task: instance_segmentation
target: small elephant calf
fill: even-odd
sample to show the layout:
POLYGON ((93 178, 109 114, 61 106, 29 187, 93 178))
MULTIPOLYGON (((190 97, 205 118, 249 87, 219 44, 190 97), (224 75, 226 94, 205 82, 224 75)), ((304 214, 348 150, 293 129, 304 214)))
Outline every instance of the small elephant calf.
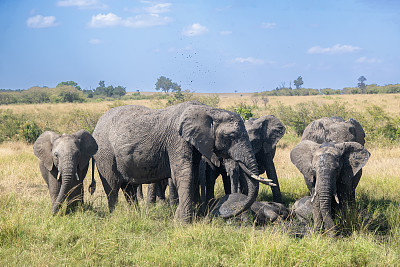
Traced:
POLYGON ((68 206, 76 206, 77 203, 83 203, 83 181, 87 172, 90 158, 97 152, 98 147, 96 142, 90 133, 84 130, 81 130, 70 135, 66 134, 61 135, 51 131, 47 131, 40 135, 33 146, 34 153, 39 159, 39 167, 42 175, 48 186, 52 204, 52 209, 53 215, 57 213, 64 201, 67 201, 68 206))
MULTIPOLYGON (((250 207, 249 211, 253 216, 257 224, 262 224, 276 221, 278 218, 285 219, 289 216, 289 211, 283 204, 274 202, 263 202, 255 201, 250 207)), ((225 196, 215 202, 217 203, 212 207, 211 211, 211 215, 214 216, 226 217, 225 215, 230 213, 238 208, 229 203, 234 203, 240 201, 246 197, 246 195, 239 193, 234 193, 225 196)))

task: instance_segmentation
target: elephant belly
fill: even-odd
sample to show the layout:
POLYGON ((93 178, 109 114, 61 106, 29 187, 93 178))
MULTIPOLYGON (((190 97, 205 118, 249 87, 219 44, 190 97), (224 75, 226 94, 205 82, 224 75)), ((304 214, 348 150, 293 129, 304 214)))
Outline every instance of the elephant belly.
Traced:
POLYGON ((142 153, 142 155, 138 155, 134 153, 121 158, 117 158, 117 167, 119 171, 122 175, 125 180, 128 180, 135 184, 139 184, 150 183, 158 181, 167 178, 171 177, 171 173, 169 165, 169 162, 168 162, 158 155, 151 155, 144 158, 142 153))

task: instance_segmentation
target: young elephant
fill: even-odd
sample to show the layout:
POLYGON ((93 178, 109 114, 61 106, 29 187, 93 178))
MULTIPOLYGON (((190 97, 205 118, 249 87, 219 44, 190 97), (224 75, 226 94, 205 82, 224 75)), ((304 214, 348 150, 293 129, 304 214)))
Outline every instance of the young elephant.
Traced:
POLYGON ((83 203, 83 181, 87 172, 90 158, 97 152, 98 147, 96 142, 90 133, 84 130, 82 130, 70 135, 66 134, 60 135, 52 131, 47 131, 40 135, 34 144, 33 148, 35 156, 39 157, 39 167, 42 175, 48 186, 51 199, 53 215, 57 213, 60 208, 62 203, 66 200, 69 206, 75 206, 79 203, 83 203))
MULTIPOLYGON (((251 206, 249 210, 250 214, 253 216, 254 220, 257 224, 263 224, 276 221, 278 218, 285 219, 289 216, 289 211, 282 203, 269 202, 265 202, 255 201, 251 206)), ((222 206, 228 199, 236 201, 243 201, 246 197, 246 195, 239 193, 232 193, 221 198, 215 201, 214 205, 211 208, 211 216, 218 216, 222 213, 226 213, 227 211, 223 209, 229 208, 229 206, 222 206)))
POLYGON ((348 204, 355 194, 355 190, 359 180, 355 178, 357 173, 368 161, 370 154, 361 144, 355 142, 333 143, 328 143, 320 144, 307 140, 303 140, 291 152, 290 157, 292 162, 304 176, 306 184, 311 194, 311 201, 313 205, 313 220, 318 229, 324 224, 325 230, 335 230, 335 226, 332 216, 332 209, 343 208, 348 204))

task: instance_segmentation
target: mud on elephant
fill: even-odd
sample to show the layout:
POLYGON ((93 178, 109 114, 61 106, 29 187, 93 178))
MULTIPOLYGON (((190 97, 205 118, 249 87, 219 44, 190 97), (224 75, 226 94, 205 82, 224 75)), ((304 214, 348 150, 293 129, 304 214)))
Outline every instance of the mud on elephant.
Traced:
POLYGON ((90 158, 95 154, 98 148, 95 140, 89 132, 82 130, 70 135, 66 134, 61 135, 51 131, 47 131, 40 135, 33 146, 34 153, 39 159, 39 165, 42 176, 48 186, 51 199, 53 214, 56 214, 64 201, 67 201, 69 207, 75 206, 79 203, 83 203, 83 181, 87 172, 90 158))
MULTIPOLYGON (((215 165, 219 166, 222 159, 231 159, 241 164, 253 176, 245 175, 249 194, 244 201, 226 201, 226 212, 222 216, 229 217, 241 213, 252 205, 258 194, 259 180, 266 180, 257 176, 258 172, 256 160, 243 122, 239 115, 225 110, 213 108, 195 101, 175 105, 164 109, 154 110, 141 106, 124 106, 111 109, 100 118, 93 133, 99 147, 98 151, 94 157, 108 200, 110 212, 114 209, 117 199, 119 189, 127 185, 134 187, 140 184, 156 182, 171 177, 177 188, 179 202, 175 217, 185 222, 192 221, 194 193, 194 187, 198 180, 198 173, 201 156, 206 158, 215 165)), ((135 198, 134 190, 124 190, 125 195, 135 198)))
POLYGON ((305 181, 311 195, 311 201, 313 209, 313 218, 316 228, 324 227, 326 231, 335 231, 335 225, 333 220, 332 211, 336 211, 340 209, 346 208, 347 204, 354 198, 356 188, 359 181, 357 174, 365 165, 370 157, 370 153, 360 144, 356 142, 330 143, 319 144, 308 140, 303 140, 291 152, 290 157, 292 162, 304 176, 305 181))

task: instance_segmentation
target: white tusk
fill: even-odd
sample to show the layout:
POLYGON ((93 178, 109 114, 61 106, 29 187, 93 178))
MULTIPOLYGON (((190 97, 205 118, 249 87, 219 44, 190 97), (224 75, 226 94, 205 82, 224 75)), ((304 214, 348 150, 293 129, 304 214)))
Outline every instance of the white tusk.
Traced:
POLYGON ((272 180, 263 178, 254 174, 247 169, 247 168, 242 162, 238 161, 238 163, 242 170, 252 178, 267 185, 274 186, 276 186, 276 184, 272 183, 272 180))
POLYGON ((311 204, 314 200, 316 195, 316 191, 314 188, 314 195, 313 193, 311 200, 311 204))
POLYGON ((75 173, 77 179, 79 182, 79 177, 77 173, 75 173))
POLYGON ((61 175, 61 171, 59 171, 57 177, 57 181, 60 179, 61 175))
POLYGON ((337 204, 339 204, 339 199, 336 193, 334 195, 335 201, 336 199, 337 204))

